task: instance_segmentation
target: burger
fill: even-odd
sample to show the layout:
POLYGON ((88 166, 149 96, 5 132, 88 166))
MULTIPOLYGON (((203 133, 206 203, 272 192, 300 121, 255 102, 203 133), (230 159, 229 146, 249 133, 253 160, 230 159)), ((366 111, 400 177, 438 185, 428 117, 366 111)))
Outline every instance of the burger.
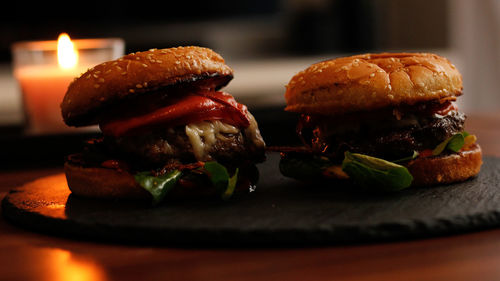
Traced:
POLYGON ((482 163, 482 153, 474 135, 464 131, 465 114, 459 111, 455 102, 463 91, 461 74, 449 60, 438 55, 426 53, 382 53, 378 54, 365 54, 328 60, 314 64, 294 76, 286 87, 285 97, 287 106, 284 110, 300 114, 296 132, 304 146, 287 148, 281 154, 280 170, 284 175, 303 180, 322 178, 339 180, 348 179, 360 185, 388 190, 399 190, 412 186, 428 186, 463 181, 478 174, 482 163))
POLYGON ((105 62, 89 69, 70 84, 61 105, 62 116, 66 125, 78 127, 98 124, 103 136, 87 141, 82 152, 68 156, 64 166, 68 185, 73 194, 92 198, 152 199, 155 204, 168 197, 219 196, 227 200, 236 190, 253 190, 257 176, 255 164, 265 159, 265 146, 256 121, 245 105, 238 103, 230 94, 220 91, 233 77, 233 72, 220 55, 209 49, 200 47, 180 47, 165 49, 157 49, 129 54, 116 60, 105 62))

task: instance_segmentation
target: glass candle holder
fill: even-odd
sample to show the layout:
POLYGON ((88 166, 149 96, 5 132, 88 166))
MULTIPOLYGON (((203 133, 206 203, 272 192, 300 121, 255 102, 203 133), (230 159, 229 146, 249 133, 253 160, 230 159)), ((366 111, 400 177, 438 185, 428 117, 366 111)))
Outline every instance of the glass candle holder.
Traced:
POLYGON ((60 105, 70 83, 77 77, 84 73, 87 69, 103 62, 116 59, 124 55, 124 41, 118 38, 96 39, 82 39, 69 41, 69 36, 66 41, 66 48, 59 38, 59 53, 57 40, 49 41, 40 41, 20 42, 12 44, 13 66, 14 75, 18 82, 22 93, 24 109, 27 123, 26 134, 55 134, 63 132, 78 132, 79 130, 67 127, 62 120, 60 105))

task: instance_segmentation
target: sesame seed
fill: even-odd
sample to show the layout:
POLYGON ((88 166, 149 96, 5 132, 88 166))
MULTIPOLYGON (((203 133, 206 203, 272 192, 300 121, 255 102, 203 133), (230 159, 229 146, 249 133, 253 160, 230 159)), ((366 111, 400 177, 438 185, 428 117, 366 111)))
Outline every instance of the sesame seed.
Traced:
POLYGON ((372 73, 368 76, 373 77, 375 76, 375 73, 372 73))
POLYGON ((95 74, 100 74, 102 72, 100 71, 95 71, 95 74))
POLYGON ((146 64, 142 64, 143 67, 148 67, 148 65, 146 64))
POLYGON ((140 57, 136 57, 135 56, 136 60, 140 60, 140 57))
POLYGON ((189 55, 186 56, 187 59, 191 59, 191 56, 189 55))
POLYGON ((122 72, 121 75, 126 75, 128 73, 126 72, 122 72))
POLYGON ((86 76, 86 79, 89 79, 91 76, 91 74, 90 74, 86 76))
POLYGON ((149 85, 147 84, 149 83, 145 82, 143 83, 144 87, 147 87, 149 85))
POLYGON ((115 62, 111 65, 117 65, 118 63, 119 62, 115 62))
POLYGON ((179 65, 180 63, 180 61, 176 61, 175 64, 179 65))
POLYGON ((93 74, 94 79, 95 78, 96 78, 100 77, 96 74, 93 74))
POLYGON ((156 60, 157 63, 162 63, 162 61, 160 60, 156 60))
POLYGON ((133 89, 129 89, 130 94, 131 93, 134 93, 136 91, 133 89))
POLYGON ((94 84, 94 88, 96 88, 96 89, 100 87, 100 85, 98 84, 94 84))
POLYGON ((98 82, 103 83, 105 81, 104 78, 100 78, 98 81, 98 82))
POLYGON ((389 99, 394 99, 394 96, 391 94, 388 95, 389 99))
POLYGON ((109 69, 104 73, 107 74, 111 72, 113 70, 109 69))
POLYGON ((136 84, 136 88, 140 88, 139 89, 144 87, 140 84, 136 84))
POLYGON ((151 52, 157 50, 156 48, 153 48, 148 50, 151 51, 151 52))
POLYGON ((122 60, 123 62, 123 58, 121 58, 117 60, 121 62, 122 60))
POLYGON ((116 66, 117 71, 118 70, 122 70, 123 69, 119 66, 116 66))

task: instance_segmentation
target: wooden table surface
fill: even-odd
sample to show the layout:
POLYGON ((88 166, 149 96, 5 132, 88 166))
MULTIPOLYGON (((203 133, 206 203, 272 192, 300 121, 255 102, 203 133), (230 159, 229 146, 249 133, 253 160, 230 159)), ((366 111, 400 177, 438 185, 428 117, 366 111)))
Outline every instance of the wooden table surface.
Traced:
MULTIPOLYGON (((103 244, 55 237, 29 232, 11 225, 2 218, 0 222, 0 280, 198 280, 323 280, 327 279, 348 280, 500 280, 500 229, 429 239, 377 244, 341 246, 321 248, 283 249, 176 249, 103 244)), ((467 121, 467 130, 477 135, 485 155, 500 156, 500 114, 479 115, 474 114, 467 121)), ((62 172, 60 168, 0 172, 0 200, 9 189, 42 176, 62 172)))

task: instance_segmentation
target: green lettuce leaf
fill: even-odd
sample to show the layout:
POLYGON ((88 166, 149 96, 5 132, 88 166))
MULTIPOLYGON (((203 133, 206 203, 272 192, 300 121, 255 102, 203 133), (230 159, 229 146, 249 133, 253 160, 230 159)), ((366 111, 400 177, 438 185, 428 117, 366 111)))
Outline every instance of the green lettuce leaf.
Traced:
POLYGON ((239 169, 236 169, 234 176, 230 176, 226 168, 222 165, 215 161, 205 162, 204 167, 203 167, 210 180, 214 186, 221 196, 222 200, 227 200, 231 197, 234 192, 237 182, 239 169))
POLYGON ((401 159, 391 161, 394 163, 400 163, 405 162, 416 159, 419 155, 419 152, 418 151, 414 151, 412 155, 401 159))
POLYGON ((465 132, 458 133, 450 137, 444 141, 442 142, 433 150, 432 155, 436 156, 440 154, 446 149, 456 152, 459 152, 465 143, 465 137, 469 136, 469 133, 465 132))
POLYGON ((362 186, 371 187, 375 187, 387 191, 397 191, 407 188, 411 185, 413 178, 406 167, 381 159, 369 156, 346 151, 344 160, 342 164, 342 170, 349 175, 349 177, 362 186))
POLYGON ((153 198, 153 205, 156 205, 162 201, 165 197, 168 192, 174 187, 181 176, 182 172, 178 170, 174 170, 166 174, 159 176, 154 176, 149 172, 143 172, 137 173, 134 177, 137 183, 141 186, 151 194, 153 198))
POLYGON ((238 178, 238 175, 239 169, 237 168, 234 175, 230 178, 229 178, 226 190, 222 193, 221 197, 223 200, 227 200, 230 199, 230 198, 234 192, 238 178))

